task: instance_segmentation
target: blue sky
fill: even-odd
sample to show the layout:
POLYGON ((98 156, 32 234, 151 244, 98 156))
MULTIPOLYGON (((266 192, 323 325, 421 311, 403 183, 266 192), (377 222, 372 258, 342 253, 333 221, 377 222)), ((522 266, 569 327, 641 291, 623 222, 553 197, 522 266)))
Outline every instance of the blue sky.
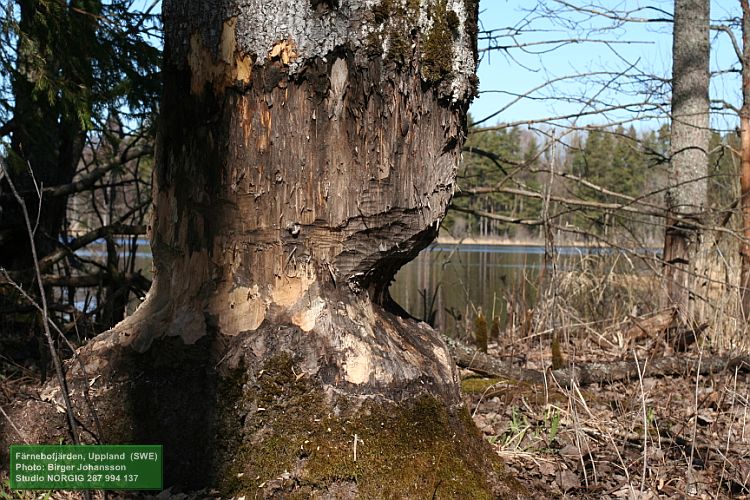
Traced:
MULTIPOLYGON (((625 96, 611 86, 603 90, 603 83, 612 80, 611 74, 630 69, 628 73, 636 77, 640 72, 669 78, 671 71, 671 23, 629 23, 612 30, 607 29, 590 36, 599 42, 566 45, 551 51, 548 45, 529 46, 526 50, 493 51, 483 53, 479 71, 481 95, 474 102, 470 110, 475 120, 497 112, 519 96, 551 79, 585 73, 600 73, 596 77, 566 79, 536 92, 532 98, 523 98, 487 121, 484 125, 541 119, 548 117, 592 111, 593 105, 564 103, 559 99, 547 99, 551 96, 594 97, 613 104, 634 103, 643 100, 643 89, 636 85, 627 86, 634 95, 625 96)), ((507 34, 510 29, 523 27, 527 30, 515 39, 504 37, 499 41, 505 45, 515 42, 527 43, 576 37, 574 30, 611 27, 612 22, 599 17, 591 19, 584 15, 569 15, 571 24, 556 23, 541 12, 532 12, 537 0, 480 0, 480 19, 483 30, 496 29, 501 34, 507 34)), ((635 11, 632 16, 651 17, 671 15, 674 0, 564 0, 577 5, 597 4, 620 10, 635 11)), ((712 69, 727 69, 736 63, 736 57, 726 34, 712 32, 712 69)), ((740 79, 734 76, 712 79, 712 98, 721 98, 738 106, 741 102, 740 79)), ((714 22, 739 14, 739 0, 712 0, 711 15, 714 22)), ((636 115, 631 112, 614 111, 603 115, 584 115, 576 123, 580 125, 631 119, 636 115)), ((654 127, 663 121, 666 110, 647 113, 638 126, 654 127), (648 117, 661 114, 661 119, 648 117)), ((721 129, 733 129, 737 121, 734 117, 715 114, 712 125, 721 129)), ((545 0, 538 3, 549 8, 560 7, 557 0, 545 0)), ((138 5, 150 4, 155 0, 135 0, 138 5)), ((558 123, 570 124, 571 120, 562 120, 558 123)), ((480 48, 488 43, 480 41, 480 48)))
MULTIPOLYGON (((614 75, 622 71, 635 77, 646 73, 668 78, 671 72, 671 23, 627 23, 612 30, 604 29, 587 36, 598 42, 570 44, 548 51, 555 45, 533 45, 523 49, 485 52, 478 72, 480 79, 480 96, 470 108, 474 119, 481 119, 501 109, 520 95, 551 79, 584 73, 599 73, 594 77, 566 79, 533 94, 533 99, 523 98, 484 124, 489 125, 577 113, 616 104, 635 103, 642 101, 646 89, 641 83, 626 86, 633 95, 625 95, 615 88, 614 75), (578 101, 574 103, 547 98, 567 96, 578 101), (585 100, 601 101, 598 105, 585 100)), ((572 38, 586 33, 587 29, 611 27, 613 22, 599 17, 593 20, 583 14, 569 14, 570 24, 557 23, 544 13, 531 11, 536 2, 525 0, 483 0, 480 4, 480 18, 483 30, 496 29, 500 35, 509 33, 509 28, 524 27, 526 31, 514 39, 506 36, 498 40, 502 45, 518 42, 525 43, 572 38)), ((630 10, 647 6, 663 10, 648 9, 635 12, 633 16, 647 18, 671 16, 673 0, 613 0, 586 2, 571 0, 578 5, 591 3, 630 10)), ((736 58, 727 34, 712 32, 712 69, 727 69, 735 63, 736 58)), ((737 75, 713 79, 712 98, 723 99, 737 105, 741 103, 740 81, 737 75)), ((740 3, 735 0, 712 1, 711 16, 715 23, 738 13, 740 3)), ((577 124, 601 123, 607 120, 623 120, 637 116, 631 112, 613 111, 604 116, 582 116, 577 124)), ((715 114, 713 124, 720 128, 734 128, 735 118, 715 114)), ((640 125, 650 127, 660 122, 650 116, 664 113, 656 110, 643 113, 645 120, 640 125)), ((561 5, 553 0, 542 2, 548 8, 561 5)), ((663 97, 655 101, 665 102, 663 97)), ((479 42, 486 47, 488 42, 479 42)))

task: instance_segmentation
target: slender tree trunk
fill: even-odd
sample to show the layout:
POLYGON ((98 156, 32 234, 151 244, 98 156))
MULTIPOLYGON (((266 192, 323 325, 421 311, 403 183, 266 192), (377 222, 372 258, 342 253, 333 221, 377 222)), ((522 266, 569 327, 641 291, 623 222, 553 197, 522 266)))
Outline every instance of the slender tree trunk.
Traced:
POLYGON ((173 1, 164 1, 165 43, 164 93, 154 181, 152 239, 155 273, 149 297, 134 315, 80 351, 88 369, 101 375, 105 389, 95 395, 110 441, 162 442, 166 451, 166 484, 185 488, 218 487, 228 494, 272 496, 323 494, 335 497, 515 497, 470 419, 460 399, 455 366, 439 334, 408 318, 391 299, 387 289, 395 273, 433 239, 450 200, 466 125, 466 107, 475 90, 477 3, 469 0, 371 1, 173 1))
POLYGON ((742 305, 744 317, 747 318, 750 314, 750 6, 747 0, 740 0, 742 11, 742 32, 743 48, 742 71, 742 83, 743 103, 740 113, 741 155, 740 178, 743 235, 745 239, 740 249, 741 268, 742 305))
POLYGON ((664 276, 669 304, 677 308, 683 321, 692 324, 696 319, 696 298, 705 296, 706 291, 705 270, 708 248, 705 235, 700 226, 706 222, 709 130, 709 0, 675 0, 674 9, 671 150, 671 160, 669 176, 669 187, 666 197, 668 213, 664 247, 665 270, 664 276))

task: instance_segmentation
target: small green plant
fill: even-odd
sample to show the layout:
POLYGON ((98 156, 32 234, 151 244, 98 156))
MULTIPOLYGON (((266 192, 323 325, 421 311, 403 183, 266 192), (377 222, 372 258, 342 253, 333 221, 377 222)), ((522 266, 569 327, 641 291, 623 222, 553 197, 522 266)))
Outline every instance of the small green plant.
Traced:
POLYGON ((519 448, 531 426, 528 421, 528 420, 518 407, 513 407, 511 417, 509 428, 503 435, 503 447, 515 449, 519 448))
POLYGON ((547 429, 546 436, 548 445, 554 442, 559 431, 560 423, 560 413, 559 409, 553 407, 549 407, 545 413, 545 428, 547 429))
POLYGON ((531 424, 520 407, 513 407, 511 411, 511 418, 506 431, 500 435, 491 437, 487 440, 492 444, 502 443, 502 448, 509 450, 516 450, 541 452, 548 451, 551 445, 556 439, 560 430, 561 414, 559 409, 551 406, 545 412, 542 418, 531 424), (528 442, 524 443, 526 437, 528 442))
POLYGON ((656 419, 656 415, 655 411, 653 407, 648 407, 646 413, 646 423, 649 430, 653 427, 654 427, 654 423, 656 419))

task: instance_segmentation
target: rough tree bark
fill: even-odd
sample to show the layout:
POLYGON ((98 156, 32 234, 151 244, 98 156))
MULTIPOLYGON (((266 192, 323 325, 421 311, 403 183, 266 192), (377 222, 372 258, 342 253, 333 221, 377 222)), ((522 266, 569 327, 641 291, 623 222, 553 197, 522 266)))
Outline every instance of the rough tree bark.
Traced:
MULTIPOLYGON (((466 108, 475 88, 477 2, 473 0, 209 1, 164 1, 165 46, 164 91, 155 176, 152 242, 155 271, 152 290, 135 314, 79 351, 88 376, 100 375, 91 388, 107 442, 153 442, 165 444, 166 484, 187 488, 218 487, 225 493, 270 496, 322 494, 337 497, 515 497, 521 490, 504 476, 491 450, 483 443, 460 400, 456 370, 446 346, 435 331, 404 316, 387 292, 395 272, 432 240, 452 194, 457 163, 466 128, 466 108)), ((53 405, 15 406, 16 422, 34 439, 52 439, 53 405)), ((44 400, 57 401, 60 394, 51 387, 43 392, 44 400)), ((79 404, 81 421, 94 428, 85 406, 79 404)), ((83 373, 72 363, 69 373, 79 381, 83 373)))
POLYGON ((696 296, 706 296, 705 266, 709 245, 701 226, 706 220, 709 128, 709 0, 674 0, 671 149, 671 160, 669 174, 669 186, 666 196, 668 213, 664 247, 665 270, 664 277, 669 305, 675 306, 686 324, 691 325, 700 320, 694 317, 696 312, 696 296))

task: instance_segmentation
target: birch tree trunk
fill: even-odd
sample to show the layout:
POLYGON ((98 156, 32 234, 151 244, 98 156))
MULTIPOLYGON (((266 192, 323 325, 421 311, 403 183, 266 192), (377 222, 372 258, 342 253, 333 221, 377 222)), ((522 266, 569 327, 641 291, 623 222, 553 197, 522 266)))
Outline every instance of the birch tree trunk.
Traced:
MULTIPOLYGON (((475 89, 477 4, 474 0, 184 1, 164 1, 165 47, 164 89, 154 185, 152 240, 155 271, 152 290, 136 313, 111 331, 98 337, 80 353, 89 376, 102 375, 92 387, 107 442, 153 442, 165 444, 166 484, 186 488, 217 487, 226 495, 361 497, 516 497, 461 403, 455 366, 439 334, 407 317, 391 299, 387 289, 396 271, 432 240, 452 194, 457 164, 466 129, 466 109, 475 89)), ((80 420, 91 422, 82 405, 80 420)), ((60 395, 51 389, 47 398, 54 401, 60 395)), ((70 372, 83 377, 76 364, 70 372)))
POLYGON ((674 0, 672 103, 671 148, 671 161, 669 173, 669 188, 666 195, 668 214, 664 248, 665 269, 664 276, 669 304, 675 306, 684 322, 692 325, 696 320, 696 301, 706 296, 706 262, 710 245, 701 227, 706 222, 709 131, 709 0, 674 0))

